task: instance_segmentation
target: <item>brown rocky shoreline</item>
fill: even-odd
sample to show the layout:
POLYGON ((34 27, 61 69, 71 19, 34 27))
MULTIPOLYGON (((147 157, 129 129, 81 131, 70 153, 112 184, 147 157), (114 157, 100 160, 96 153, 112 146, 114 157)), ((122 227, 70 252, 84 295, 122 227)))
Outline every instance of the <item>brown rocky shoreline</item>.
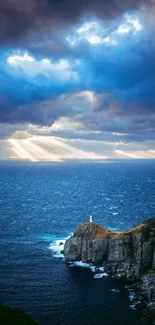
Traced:
POLYGON ((155 218, 152 218, 145 221, 141 224, 129 230, 120 232, 108 230, 94 222, 86 222, 78 226, 72 237, 67 240, 64 247, 64 254, 66 262, 69 263, 77 261, 81 261, 87 263, 91 263, 95 265, 103 265, 106 273, 119 278, 124 278, 130 281, 131 284, 129 285, 128 290, 135 290, 136 292, 137 305, 147 308, 149 312, 150 317, 155 317, 155 218))

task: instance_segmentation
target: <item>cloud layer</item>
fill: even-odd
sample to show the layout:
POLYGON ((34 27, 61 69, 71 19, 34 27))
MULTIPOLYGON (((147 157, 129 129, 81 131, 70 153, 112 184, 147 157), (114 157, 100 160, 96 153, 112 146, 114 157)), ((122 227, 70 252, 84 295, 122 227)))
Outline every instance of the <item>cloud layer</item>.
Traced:
MULTIPOLYGON (((118 0, 102 1, 49 1, 39 2, 35 0, 28 0, 25 4, 18 0, 9 0, 0 6, 0 118, 1 130, 0 139, 40 136, 52 136, 69 141, 92 141, 108 143, 120 143, 144 144, 149 141, 148 150, 153 150, 155 128, 155 76, 154 61, 155 53, 154 30, 155 26, 154 19, 154 1, 123 1, 118 0)), ((115 149, 117 154, 122 155, 121 150, 115 149)))
MULTIPOLYGON (((79 22, 80 19, 86 19, 92 16, 96 16, 102 19, 108 20, 117 18, 118 17, 125 12, 133 10, 146 5, 146 1, 136 0, 124 0, 123 2, 120 0, 109 0, 108 2, 105 0, 84 0, 74 1, 70 0, 58 1, 46 0, 42 1, 32 0, 27 0, 26 2, 22 2, 19 0, 7 0, 0 5, 0 40, 6 44, 12 45, 16 42, 20 44, 24 38, 27 39, 45 32, 50 31, 54 33, 59 29, 65 28, 79 22)), ((153 2, 152 0, 148 0, 147 5, 151 6, 153 2)))

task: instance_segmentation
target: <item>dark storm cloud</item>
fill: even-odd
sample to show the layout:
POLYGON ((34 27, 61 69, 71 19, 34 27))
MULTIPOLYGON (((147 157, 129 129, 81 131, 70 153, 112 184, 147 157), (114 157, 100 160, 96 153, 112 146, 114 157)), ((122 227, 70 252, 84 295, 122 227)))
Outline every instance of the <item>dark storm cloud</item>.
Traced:
MULTIPOLYGON (((25 38, 29 39, 35 35, 35 38, 39 40, 41 33, 50 32, 56 33, 58 29, 61 29, 77 22, 81 18, 93 15, 105 19, 114 19, 124 12, 136 9, 143 5, 146 5, 146 1, 142 0, 92 0, 43 0, 45 1, 31 0, 24 1, 18 0, 8 0, 4 1, 1 1, 0 8, 0 40, 1 44, 10 45, 20 44, 25 46, 24 40, 25 38)), ((153 1, 148 0, 147 5, 151 5, 153 1)))

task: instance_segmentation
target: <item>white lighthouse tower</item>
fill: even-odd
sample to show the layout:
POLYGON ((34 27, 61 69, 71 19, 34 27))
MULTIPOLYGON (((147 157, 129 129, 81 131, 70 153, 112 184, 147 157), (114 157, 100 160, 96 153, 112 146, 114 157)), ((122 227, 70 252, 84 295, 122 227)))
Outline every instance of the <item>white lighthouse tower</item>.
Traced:
POLYGON ((90 215, 90 223, 92 223, 92 215, 90 215))

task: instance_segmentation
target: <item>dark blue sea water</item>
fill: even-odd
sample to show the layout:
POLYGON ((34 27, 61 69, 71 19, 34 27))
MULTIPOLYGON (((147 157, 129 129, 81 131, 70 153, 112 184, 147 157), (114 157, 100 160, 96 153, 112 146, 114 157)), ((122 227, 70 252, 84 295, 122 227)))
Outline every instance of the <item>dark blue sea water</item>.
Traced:
POLYGON ((138 161, 140 162, 127 162, 96 164, 48 164, 42 165, 38 164, 20 164, 8 165, 0 164, 0 266, 0 302, 8 304, 13 307, 23 309, 31 315, 42 325, 132 325, 140 325, 141 311, 135 311, 130 308, 131 303, 123 281, 108 277, 94 280, 92 272, 84 268, 72 268, 67 266, 61 258, 57 258, 56 253, 53 249, 56 245, 55 241, 63 239, 73 232, 78 224, 88 220, 91 213, 95 221, 109 228, 126 229, 136 225, 147 218, 155 216, 155 162, 138 161))

